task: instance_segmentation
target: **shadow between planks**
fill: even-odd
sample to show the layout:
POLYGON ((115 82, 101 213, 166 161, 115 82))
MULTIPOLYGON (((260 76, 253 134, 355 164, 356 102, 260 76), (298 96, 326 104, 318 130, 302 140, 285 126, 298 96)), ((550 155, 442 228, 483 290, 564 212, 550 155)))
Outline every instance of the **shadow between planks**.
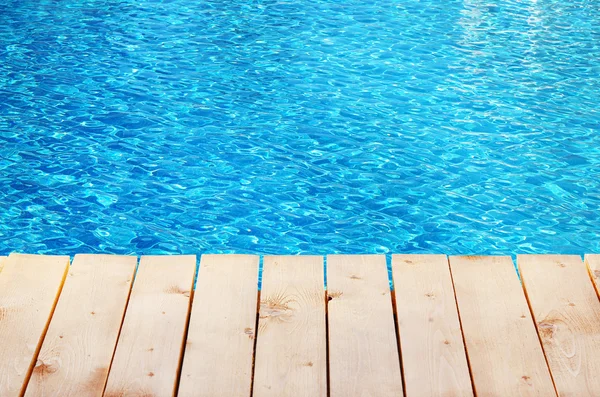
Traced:
POLYGON ((511 257, 423 255, 392 255, 390 275, 384 255, 327 255, 327 270, 322 256, 265 256, 261 291, 257 290, 260 257, 249 255, 202 255, 198 267, 195 256, 149 256, 137 257, 102 255, 76 255, 70 267, 68 257, 11 254, 0 258, 0 390, 2 396, 313 396, 411 396, 600 395, 600 380, 595 376, 600 370, 600 255, 575 256, 563 255, 518 255, 519 279, 511 257))

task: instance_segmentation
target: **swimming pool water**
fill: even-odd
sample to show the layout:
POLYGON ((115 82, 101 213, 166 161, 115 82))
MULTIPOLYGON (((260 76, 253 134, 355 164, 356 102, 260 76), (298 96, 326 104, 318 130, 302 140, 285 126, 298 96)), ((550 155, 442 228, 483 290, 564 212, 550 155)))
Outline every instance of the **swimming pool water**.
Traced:
POLYGON ((100 252, 145 254, 223 252, 292 254, 421 252, 502 254, 600 252, 600 4, 592 0, 423 0, 419 1, 297 0, 162 1, 6 0, 0 6, 0 255, 14 251, 48 253, 100 252))

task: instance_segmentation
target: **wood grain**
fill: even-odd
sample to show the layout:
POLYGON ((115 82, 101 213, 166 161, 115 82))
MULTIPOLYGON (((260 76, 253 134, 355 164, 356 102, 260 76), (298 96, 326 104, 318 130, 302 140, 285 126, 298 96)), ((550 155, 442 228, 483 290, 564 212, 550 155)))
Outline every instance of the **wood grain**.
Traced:
POLYGON ((600 304, 587 270, 580 257, 576 255, 518 255, 518 263, 527 297, 535 319, 538 331, 558 393, 562 396, 600 396, 600 320, 600 304))
POLYGON ((600 299, 600 254, 589 254, 585 256, 585 260, 588 270, 590 276, 594 284, 597 294, 600 299))
POLYGON ((191 314, 178 396, 203 397, 213 397, 250 396, 258 291, 257 286, 259 257, 250 255, 202 255, 191 314))
POLYGON ((277 397, 292 396, 323 397, 327 395, 326 351, 326 323, 323 258, 315 256, 266 256, 264 260, 263 280, 259 313, 259 325, 256 351, 254 383, 254 396, 258 397, 273 396, 277 397))
POLYGON ((473 392, 459 320, 454 292, 448 261, 446 255, 393 255, 392 264, 398 327, 401 347, 406 396, 472 396, 473 392))
POLYGON ((0 277, 0 397, 22 396, 32 371, 66 275, 69 264, 69 256, 46 256, 11 254, 4 262, 4 267, 0 277))
POLYGON ((175 395, 190 306, 190 298, 196 266, 196 257, 192 255, 185 256, 145 256, 141 258, 109 375, 104 397, 128 396, 163 397, 175 395))
POLYGON ((4 260, 7 258, 3 256, 0 256, 0 273, 1 273, 4 266, 4 260))
POLYGON ((26 391, 26 396, 54 396, 59 397, 102 396, 126 306, 137 261, 137 257, 127 256, 99 255, 76 255, 68 275, 26 391))
POLYGON ((403 396, 403 390, 392 305, 385 257, 381 255, 329 255, 327 259, 328 307, 330 374, 330 396, 335 397, 360 396, 403 396))
POLYGON ((510 257, 476 256, 450 257, 451 269, 460 318, 475 391, 477 396, 537 396, 546 397, 556 395, 552 381, 527 303, 512 261, 510 257))

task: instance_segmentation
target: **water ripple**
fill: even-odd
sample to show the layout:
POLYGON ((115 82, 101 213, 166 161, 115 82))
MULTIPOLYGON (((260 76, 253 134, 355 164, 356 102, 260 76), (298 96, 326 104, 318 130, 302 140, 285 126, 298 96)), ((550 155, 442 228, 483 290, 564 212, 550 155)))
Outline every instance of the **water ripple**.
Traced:
POLYGON ((397 2, 255 0, 251 1, 127 0, 69 2, 7 0, 0 8, 0 255, 15 251, 48 253, 101 252, 150 254, 211 252, 286 253, 360 253, 421 252, 508 254, 534 252, 582 253, 600 251, 600 115, 596 104, 600 102, 600 6, 590 0, 541 0, 486 2, 480 0, 397 2))

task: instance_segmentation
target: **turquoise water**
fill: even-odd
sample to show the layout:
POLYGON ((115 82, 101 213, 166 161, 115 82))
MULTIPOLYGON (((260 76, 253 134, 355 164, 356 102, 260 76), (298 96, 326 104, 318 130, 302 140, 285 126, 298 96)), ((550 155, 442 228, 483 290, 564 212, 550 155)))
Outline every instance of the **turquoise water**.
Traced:
POLYGON ((4 0, 0 6, 0 255, 15 251, 50 253, 101 252, 144 254, 222 252, 253 253, 362 253, 421 252, 506 254, 540 252, 571 253, 600 252, 600 7, 598 1, 478 1, 474 0, 372 1, 188 1, 54 1, 4 0))

